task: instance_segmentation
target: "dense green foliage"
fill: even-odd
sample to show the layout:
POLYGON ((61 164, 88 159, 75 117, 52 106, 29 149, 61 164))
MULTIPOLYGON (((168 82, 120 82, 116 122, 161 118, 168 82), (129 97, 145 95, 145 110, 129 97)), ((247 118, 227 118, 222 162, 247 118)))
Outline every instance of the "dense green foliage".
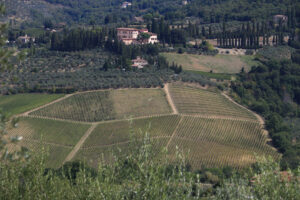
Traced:
POLYGON ((109 165, 103 164, 96 170, 87 167, 83 164, 78 162, 68 163, 58 170, 53 170, 45 167, 44 156, 33 157, 27 162, 0 163, 0 199, 7 199, 88 199, 198 199, 244 199, 248 197, 255 199, 299 199, 299 170, 294 173, 289 171, 285 175, 281 173, 278 164, 270 160, 261 160, 256 166, 241 176, 235 173, 232 177, 231 169, 227 168, 223 170, 224 174, 220 176, 215 175, 215 171, 206 170, 202 172, 191 172, 186 165, 184 154, 177 152, 177 160, 172 166, 168 163, 166 157, 163 156, 161 160, 157 161, 152 158, 153 150, 151 144, 146 137, 142 146, 134 141, 128 145, 133 149, 132 153, 124 157, 115 157, 115 162, 109 165), (221 178, 225 178, 223 182, 221 178))
POLYGON ((293 138, 292 138, 288 128, 283 123, 282 117, 299 117, 300 87, 300 69, 299 65, 288 60, 278 61, 271 60, 259 66, 253 67, 249 73, 240 73, 240 81, 233 83, 232 86, 233 91, 239 96, 239 101, 248 106, 255 111, 263 115, 266 119, 266 126, 272 138, 273 145, 283 154, 283 163, 292 167, 298 167, 300 159, 299 154, 299 141, 293 142, 293 138))
MULTIPOLYGON (((296 2, 292 0, 287 0, 283 1, 279 0, 263 0, 254 2, 251 0, 219 0, 215 1, 207 0, 196 0, 188 1, 188 5, 183 5, 181 0, 132 0, 132 5, 125 9, 121 8, 122 0, 87 0, 83 1, 79 0, 60 0, 30 1, 26 3, 13 0, 5 0, 9 10, 9 14, 14 14, 21 18, 26 16, 36 21, 33 24, 43 23, 47 17, 51 17, 54 22, 59 22, 63 20, 69 23, 102 24, 121 23, 129 23, 133 21, 135 16, 142 16, 146 21, 150 20, 154 17, 164 16, 165 19, 172 22, 181 21, 187 17, 198 22, 197 18, 202 19, 199 21, 206 23, 219 23, 223 21, 249 21, 255 19, 270 19, 271 16, 277 14, 285 14, 289 6, 299 11, 293 4, 296 2)), ((23 27, 29 23, 23 22, 23 27)))

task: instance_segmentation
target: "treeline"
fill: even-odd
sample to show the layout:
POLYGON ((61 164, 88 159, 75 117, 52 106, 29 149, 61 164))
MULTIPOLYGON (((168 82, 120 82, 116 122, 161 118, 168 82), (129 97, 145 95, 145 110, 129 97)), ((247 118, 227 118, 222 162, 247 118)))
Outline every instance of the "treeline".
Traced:
POLYGON ((285 43, 284 37, 288 35, 291 40, 294 40, 295 35, 293 29, 289 29, 285 24, 281 23, 276 27, 274 28, 265 22, 261 23, 249 22, 245 25, 246 24, 242 24, 240 30, 233 32, 227 30, 225 22, 223 25, 223 29, 222 33, 217 34, 217 42, 218 46, 225 48, 231 48, 256 49, 262 46, 267 45, 280 45, 285 43))
POLYGON ((300 103, 300 66, 294 62, 287 60, 282 61, 269 61, 257 67, 253 67, 249 73, 240 73, 240 80, 232 83, 231 87, 240 99, 240 102, 249 106, 253 110, 264 116, 266 120, 266 126, 271 136, 273 145, 283 154, 282 162, 282 166, 296 168, 300 162, 300 156, 299 141, 295 141, 292 137, 291 132, 287 126, 283 122, 283 118, 288 117, 300 117, 299 113, 300 109, 299 105, 300 103))

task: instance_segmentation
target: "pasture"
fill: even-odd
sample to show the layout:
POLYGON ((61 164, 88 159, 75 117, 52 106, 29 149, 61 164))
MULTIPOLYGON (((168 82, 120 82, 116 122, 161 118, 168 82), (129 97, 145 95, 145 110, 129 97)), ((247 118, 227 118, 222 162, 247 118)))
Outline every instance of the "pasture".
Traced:
POLYGON ((175 63, 182 66, 184 70, 199 71, 208 72, 212 71, 214 73, 224 73, 228 74, 239 73, 244 66, 245 71, 249 71, 253 65, 257 65, 258 62, 254 60, 254 56, 240 55, 221 55, 211 56, 203 55, 189 54, 167 53, 160 54, 165 57, 170 64, 175 63))

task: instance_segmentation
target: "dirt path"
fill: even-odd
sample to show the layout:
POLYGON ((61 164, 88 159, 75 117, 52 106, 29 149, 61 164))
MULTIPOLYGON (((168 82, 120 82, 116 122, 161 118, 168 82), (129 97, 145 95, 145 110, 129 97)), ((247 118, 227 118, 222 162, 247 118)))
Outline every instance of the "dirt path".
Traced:
POLYGON ((225 93, 221 93, 223 96, 236 105, 244 109, 246 109, 246 110, 254 115, 262 126, 266 125, 265 124, 265 122, 263 118, 259 115, 249 109, 244 106, 241 105, 236 102, 230 97, 226 94, 225 93))
POLYGON ((64 97, 57 99, 49 103, 45 104, 41 106, 25 112, 17 116, 20 116, 18 117, 23 116, 28 116, 30 113, 38 110, 53 104, 61 101, 74 95, 75 94, 77 93, 72 93, 74 94, 69 94, 64 96, 64 97))
POLYGON ((70 145, 64 145, 56 143, 42 141, 42 140, 31 139, 23 138, 22 141, 28 142, 32 142, 37 143, 43 145, 48 145, 62 147, 72 149, 72 146, 70 145))
POLYGON ((166 146, 167 149, 169 145, 174 137, 176 133, 178 128, 179 128, 179 126, 181 123, 184 117, 181 117, 181 118, 176 127, 174 130, 175 131, 171 134, 173 135, 171 136, 169 141, 168 142, 166 146))
POLYGON ((79 150, 83 144, 93 131, 96 128, 97 124, 93 124, 86 132, 78 142, 73 149, 68 155, 65 159, 63 163, 63 164, 67 162, 72 160, 79 150))
MULTIPOLYGON (((84 150, 99 148, 103 148, 110 147, 118 145, 122 145, 127 144, 131 142, 130 140, 126 140, 128 141, 113 143, 114 144, 102 145, 87 147, 86 147, 80 148, 84 150)), ((172 137, 170 136, 158 136, 154 137, 150 137, 150 139, 164 139, 172 137)), ((143 141, 144 139, 145 138, 141 138, 140 140, 139 138, 139 141, 143 141)))
POLYGON ((244 106, 241 105, 234 101, 233 99, 223 92, 224 93, 221 93, 223 96, 233 103, 240 107, 245 109, 254 115, 257 119, 263 130, 263 134, 266 135, 268 135, 268 131, 264 129, 265 125, 265 121, 264 120, 261 116, 249 109, 244 106))
POLYGON ((194 114, 180 114, 181 116, 192 117, 202 118, 209 119, 218 119, 227 120, 238 121, 249 122, 258 123, 257 120, 246 118, 238 117, 239 118, 235 117, 226 116, 218 115, 210 115, 196 114, 192 115, 194 114))
POLYGON ((169 84, 167 84, 169 83, 165 84, 164 88, 165 94, 166 92, 168 102, 171 107, 173 111, 173 114, 177 114, 179 113, 174 103, 169 90, 169 84))

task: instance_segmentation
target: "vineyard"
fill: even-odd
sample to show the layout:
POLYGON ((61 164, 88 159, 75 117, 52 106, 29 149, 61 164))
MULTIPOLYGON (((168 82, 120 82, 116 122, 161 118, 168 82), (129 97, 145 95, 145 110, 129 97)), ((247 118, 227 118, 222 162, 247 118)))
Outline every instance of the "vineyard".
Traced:
POLYGON ((156 155, 164 149, 168 150, 167 155, 171 163, 176 156, 178 150, 183 151, 189 163, 193 169, 198 169, 203 167, 232 166, 236 168, 247 166, 255 161, 255 155, 269 155, 276 158, 280 156, 272 147, 267 144, 268 136, 263 133, 262 126, 254 114, 245 108, 233 102, 225 96, 214 90, 202 89, 189 85, 177 83, 166 85, 165 90, 159 89, 129 89, 86 92, 69 95, 57 100, 51 104, 35 109, 26 116, 21 117, 16 128, 9 129, 9 137, 22 136, 21 145, 31 150, 40 152, 45 147, 49 152, 48 164, 52 167, 58 167, 70 160, 84 160, 90 165, 94 167, 101 161, 108 163, 113 162, 116 156, 125 156, 143 142, 146 132, 152 142, 156 155))
POLYGON ((154 115, 170 113, 170 109, 161 89, 129 89, 127 90, 111 90, 92 92, 88 92, 76 94, 64 100, 51 105, 31 113, 30 115, 78 121, 89 122, 93 122, 117 119, 122 119, 130 117, 134 117, 154 115))
POLYGON ((12 138, 23 137, 23 139, 17 144, 29 149, 34 152, 40 152, 44 148, 49 154, 48 162, 49 166, 54 167, 59 167, 62 163, 64 159, 76 144, 81 137, 87 130, 89 127, 89 125, 74 123, 70 123, 57 121, 53 120, 39 119, 26 117, 22 117, 18 123, 17 128, 8 128, 8 136, 12 138))
POLYGON ((19 114, 37 107, 55 100, 63 96, 64 95, 58 94, 18 94, 14 95, 0 96, 0 106, 6 114, 7 113, 9 116, 19 114))
POLYGON ((170 88, 172 98, 179 112, 179 113, 186 114, 207 116, 211 116, 227 118, 233 118, 249 120, 256 120, 256 117, 251 113, 245 109, 231 102, 219 93, 214 92, 197 88, 190 87, 177 84, 173 84, 170 88))
POLYGON ((267 138, 262 132, 261 126, 257 123, 244 121, 220 119, 211 119, 196 117, 183 117, 183 118, 169 145, 169 152, 172 158, 175 154, 176 146, 185 152, 189 152, 188 159, 192 167, 200 168, 204 166, 208 167, 221 166, 233 166, 240 167, 248 165, 256 160, 254 155, 267 155, 278 156, 270 146, 266 144, 267 138))

